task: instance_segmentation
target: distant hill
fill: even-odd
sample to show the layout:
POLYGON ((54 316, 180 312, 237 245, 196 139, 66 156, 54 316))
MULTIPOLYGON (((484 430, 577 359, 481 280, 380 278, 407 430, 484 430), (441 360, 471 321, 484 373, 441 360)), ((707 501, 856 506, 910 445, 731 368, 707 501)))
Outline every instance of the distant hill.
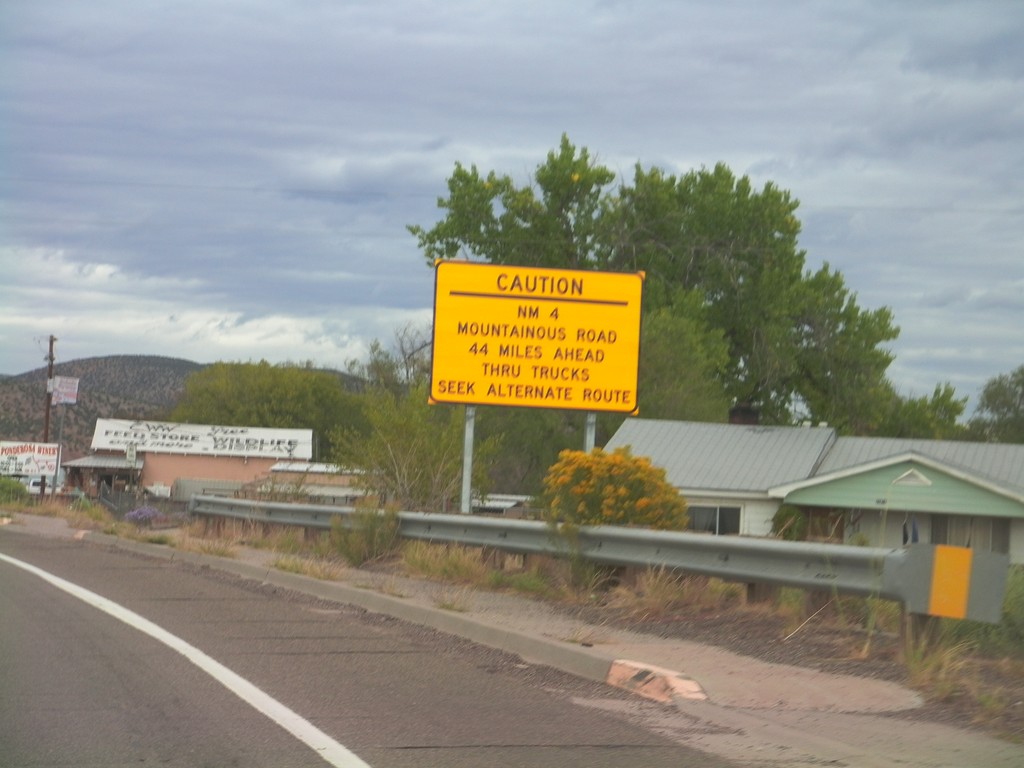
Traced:
MULTIPOLYGON (((184 391, 185 379, 206 366, 188 360, 155 356, 124 355, 90 358, 58 363, 54 367, 54 375, 79 378, 78 402, 74 405, 56 405, 51 412, 49 442, 57 442, 59 437, 64 446, 64 460, 88 454, 97 418, 162 419, 174 408, 184 391)), ((23 374, 0 378, 0 439, 38 442, 43 440, 45 410, 47 369, 43 367, 23 374)))
MULTIPOLYGON (((190 375, 209 366, 182 359, 139 355, 122 355, 79 359, 55 364, 54 375, 79 378, 78 402, 74 405, 56 405, 51 412, 49 442, 62 442, 64 449, 63 459, 68 460, 88 454, 98 418, 165 420, 183 395, 186 381, 190 375)), ((23 374, 0 377, 0 440, 39 442, 43 440, 45 411, 47 369, 43 367, 23 374)), ((353 391, 360 391, 365 383, 353 375, 332 370, 327 371, 338 377, 345 387, 353 391)))

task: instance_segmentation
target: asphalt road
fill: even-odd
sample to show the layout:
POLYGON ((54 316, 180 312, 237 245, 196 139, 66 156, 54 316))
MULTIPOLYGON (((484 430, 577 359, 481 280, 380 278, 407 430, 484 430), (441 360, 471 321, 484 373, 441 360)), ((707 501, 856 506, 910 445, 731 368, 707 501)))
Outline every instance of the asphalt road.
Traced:
MULTIPOLYGON (((682 746, 659 731, 657 717, 637 717, 644 705, 626 694, 411 624, 249 582, 209 569, 149 558, 74 541, 28 536, 0 528, 0 553, 94 592, 141 616, 244 679, 275 704, 334 741, 374 768, 409 766, 569 766, 724 767, 732 764, 682 746)), ((6 560, 0 559, 0 768, 113 768, 117 766, 327 766, 323 756, 177 651, 6 560)))

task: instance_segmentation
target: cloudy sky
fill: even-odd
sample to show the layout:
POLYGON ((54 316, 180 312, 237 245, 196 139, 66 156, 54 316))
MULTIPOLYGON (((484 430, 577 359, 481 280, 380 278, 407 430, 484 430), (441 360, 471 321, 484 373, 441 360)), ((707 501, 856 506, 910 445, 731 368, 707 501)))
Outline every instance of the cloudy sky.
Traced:
POLYGON ((307 361, 341 369, 375 338, 389 343, 398 328, 431 320, 433 276, 405 225, 432 225, 442 213, 435 204, 456 161, 511 175, 523 184, 564 133, 628 181, 636 162, 678 174, 722 161, 760 186, 770 180, 799 198, 808 270, 827 262, 842 272, 863 309, 889 306, 902 330, 889 376, 904 395, 923 396, 945 381, 973 403, 984 381, 1024 364, 1024 6, 1019 0, 790 2, 755 0, 461 0, 91 0, 6 0, 0 12, 0 373, 19 373, 42 366, 49 334, 57 335, 57 360, 127 353, 175 356, 198 361, 307 361))

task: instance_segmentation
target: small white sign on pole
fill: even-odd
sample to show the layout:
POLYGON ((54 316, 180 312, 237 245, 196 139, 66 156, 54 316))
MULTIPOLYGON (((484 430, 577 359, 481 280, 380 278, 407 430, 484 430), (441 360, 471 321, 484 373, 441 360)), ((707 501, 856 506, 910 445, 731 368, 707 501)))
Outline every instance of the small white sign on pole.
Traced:
POLYGON ((61 404, 75 404, 77 400, 79 382, 79 378, 56 376, 52 378, 52 402, 54 405, 61 404))

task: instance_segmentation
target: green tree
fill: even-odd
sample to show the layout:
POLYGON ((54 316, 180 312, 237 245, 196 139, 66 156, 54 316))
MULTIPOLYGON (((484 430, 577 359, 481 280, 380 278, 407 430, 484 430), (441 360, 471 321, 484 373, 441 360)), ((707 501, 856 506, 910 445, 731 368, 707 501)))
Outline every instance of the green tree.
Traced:
POLYGON ((431 332, 429 326, 416 326, 408 324, 396 330, 391 349, 386 348, 378 339, 372 340, 366 361, 353 360, 348 363, 349 372, 370 386, 381 387, 395 393, 403 392, 411 385, 427 380, 430 374, 431 332))
POLYGON ((544 475, 561 450, 583 444, 581 414, 549 409, 489 407, 477 407, 475 433, 476 439, 493 441, 497 446, 490 468, 489 486, 497 492, 537 495, 541 490, 544 475))
POLYGON ((430 231, 418 226, 409 226, 430 266, 438 259, 476 258, 499 264, 554 268, 593 268, 602 236, 602 189, 614 180, 614 173, 592 161, 587 148, 579 150, 563 135, 558 151, 549 152, 546 163, 536 169, 533 187, 517 187, 511 177, 490 172, 485 176, 474 165, 468 168, 458 163, 448 182, 449 197, 438 200, 438 206, 448 212, 430 231))
MULTIPOLYGON (((341 466, 360 471, 360 486, 378 496, 382 502, 397 506, 404 510, 438 512, 450 510, 461 486, 464 425, 464 407, 428 405, 428 387, 425 380, 410 385, 406 391, 397 393, 380 386, 372 387, 362 395, 369 430, 366 434, 350 429, 337 429, 332 435, 332 460, 341 466)), ((474 493, 486 493, 488 464, 494 449, 494 440, 478 442, 474 449, 473 482, 474 493)))
POLYGON ((215 363, 191 375, 186 382, 184 395, 169 417, 174 421, 229 426, 310 429, 314 431, 318 456, 331 454, 330 433, 335 427, 366 428, 356 394, 348 391, 339 375, 309 367, 277 366, 262 361, 258 363, 215 363))
MULTIPOLYGON (((866 419, 860 411, 866 395, 882 384, 891 355, 880 345, 898 335, 888 310, 864 312, 837 273, 826 267, 814 274, 804 272, 805 253, 796 245, 801 226, 796 214, 799 202, 770 182, 757 190, 747 177, 738 178, 723 164, 677 177, 636 165, 632 182, 612 191, 613 172, 595 162, 586 148, 576 149, 564 135, 558 148, 536 169, 531 186, 518 187, 509 177, 458 165, 448 182, 448 197, 437 201, 446 214, 430 230, 410 225, 427 260, 473 257, 498 264, 646 272, 643 311, 695 320, 692 303, 696 297, 705 329, 720 334, 727 354, 719 356, 709 335, 702 333, 696 347, 680 345, 677 372, 696 360, 700 371, 712 362, 721 368, 712 375, 732 402, 757 406, 767 422, 786 423, 798 415, 856 426, 866 419)), ((649 380, 653 412, 670 415, 694 404, 660 386, 657 376, 649 380)), ((671 367, 663 360, 654 360, 646 376, 671 367)), ((665 315, 652 322, 669 322, 665 315)))
MULTIPOLYGON (((461 487, 465 416, 465 408, 446 405, 434 406, 428 403, 431 335, 430 327, 407 325, 397 330, 390 348, 374 339, 366 361, 351 361, 348 369, 365 383, 366 389, 359 397, 368 425, 366 429, 338 429, 332 435, 334 461, 340 465, 362 471, 362 486, 389 504, 408 510, 440 511, 449 509, 461 487)), ((475 442, 472 483, 474 494, 484 494, 489 487, 489 472, 499 440, 499 436, 485 437, 475 442)))
POLYGON ((644 309, 674 304, 682 289, 702 296, 710 325, 723 333, 729 349, 722 380, 733 401, 757 406, 766 421, 786 423, 805 408, 815 420, 854 422, 860 394, 879 384, 892 357, 879 345, 898 336, 887 309, 864 313, 846 288, 841 275, 826 267, 813 274, 804 272, 805 253, 797 247, 800 224, 796 214, 799 202, 770 182, 757 191, 747 177, 738 178, 721 163, 712 170, 702 169, 677 177, 636 167, 632 187, 623 187, 614 213, 608 263, 615 268, 644 270, 648 275, 644 309))
POLYGON ((846 434, 865 434, 873 429, 880 399, 893 401, 884 395, 887 388, 885 373, 894 357, 883 345, 897 337, 899 331, 892 323, 891 312, 886 308, 873 311, 862 310, 856 305, 855 295, 849 292, 841 275, 825 264, 821 270, 805 278, 795 299, 796 366, 792 379, 792 389, 799 402, 797 418, 827 423, 846 434))
POLYGON ((1024 443, 1024 364, 1010 373, 997 376, 989 380, 983 388, 975 414, 969 424, 972 433, 985 441, 1012 443, 1024 443))
POLYGON ((641 355, 639 369, 640 414, 647 418, 655 418, 700 421, 724 421, 728 415, 729 399, 722 382, 721 373, 726 368, 728 353, 722 332, 708 327, 696 297, 691 295, 689 302, 678 298, 672 310, 664 307, 645 313, 641 330, 641 355))
POLYGON ((963 439, 967 435, 959 420, 965 409, 967 398, 957 398, 955 390, 950 383, 935 386, 932 396, 906 397, 899 395, 887 381, 874 398, 876 414, 870 427, 865 426, 858 434, 889 437, 941 440, 963 439))

